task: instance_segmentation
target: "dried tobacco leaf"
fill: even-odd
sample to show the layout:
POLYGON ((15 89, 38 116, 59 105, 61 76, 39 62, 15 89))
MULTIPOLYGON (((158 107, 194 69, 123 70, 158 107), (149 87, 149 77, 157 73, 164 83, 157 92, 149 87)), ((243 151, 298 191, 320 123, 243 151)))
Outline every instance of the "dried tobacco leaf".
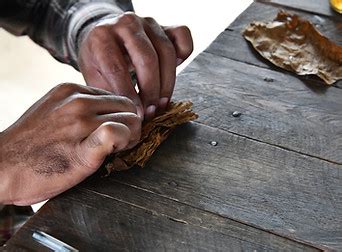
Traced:
POLYGON ((260 22, 253 22, 246 27, 243 34, 246 39, 251 42, 253 46, 262 56, 270 61, 274 64, 287 70, 292 71, 300 75, 316 74, 329 85, 342 78, 342 47, 332 42, 317 31, 313 25, 309 21, 301 19, 296 15, 291 15, 283 11, 280 11, 274 21, 266 23, 260 22))
POLYGON ((169 135, 176 126, 198 118, 198 116, 191 110, 192 104, 191 102, 180 102, 178 103, 170 103, 170 104, 166 112, 143 125, 142 130, 141 138, 138 144, 132 149, 121 152, 114 155, 113 156, 111 161, 105 165, 108 172, 109 173, 113 171, 126 170, 137 164, 142 168, 157 148, 169 135))

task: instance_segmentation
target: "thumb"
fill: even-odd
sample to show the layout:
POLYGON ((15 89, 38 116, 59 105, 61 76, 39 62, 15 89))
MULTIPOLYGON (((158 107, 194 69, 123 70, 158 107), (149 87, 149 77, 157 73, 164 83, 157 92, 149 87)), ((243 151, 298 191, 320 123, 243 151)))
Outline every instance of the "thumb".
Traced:
POLYGON ((102 124, 85 139, 81 143, 81 152, 84 158, 84 163, 86 163, 93 172, 98 169, 104 160, 106 156, 114 152, 117 152, 126 148, 129 143, 131 133, 129 128, 125 124, 114 122, 106 122, 102 124))

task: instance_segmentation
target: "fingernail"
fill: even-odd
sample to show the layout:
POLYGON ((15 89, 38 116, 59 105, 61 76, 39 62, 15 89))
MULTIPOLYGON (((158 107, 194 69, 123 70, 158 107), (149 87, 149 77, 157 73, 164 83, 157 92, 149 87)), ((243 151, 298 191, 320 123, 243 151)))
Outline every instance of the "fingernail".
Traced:
POLYGON ((159 107, 161 110, 165 110, 168 104, 169 100, 169 98, 167 97, 162 97, 161 99, 160 97, 159 103, 159 107))
POLYGON ((146 112, 145 113, 147 118, 150 119, 154 117, 155 115, 156 110, 156 106, 155 105, 151 105, 146 108, 146 112))
POLYGON ((140 106, 136 106, 137 110, 137 114, 139 118, 143 121, 144 119, 144 111, 142 107, 140 106))
POLYGON ((176 61, 177 66, 179 66, 183 61, 183 59, 177 58, 176 61))

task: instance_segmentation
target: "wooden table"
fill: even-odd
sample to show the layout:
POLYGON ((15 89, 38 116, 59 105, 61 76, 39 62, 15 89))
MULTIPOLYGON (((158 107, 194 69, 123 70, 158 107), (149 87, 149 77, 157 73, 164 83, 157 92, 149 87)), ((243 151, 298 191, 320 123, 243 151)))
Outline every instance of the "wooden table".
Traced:
POLYGON ((328 0, 303 0, 299 1, 272 0, 255 2, 243 13, 201 54, 178 76, 175 100, 193 100, 194 109, 200 116, 196 122, 179 127, 158 150, 144 169, 135 168, 106 177, 96 174, 80 185, 48 202, 6 245, 10 249, 45 249, 31 238, 34 230, 41 230, 83 251, 145 250, 149 251, 176 250, 223 251, 298 250, 342 250, 342 86, 340 82, 331 87, 325 86, 319 79, 311 77, 300 77, 275 67, 259 56, 241 36, 242 29, 253 20, 272 20, 280 8, 297 14, 312 21, 322 33, 342 45, 342 18, 329 8, 328 0), (242 113, 237 117, 231 116, 234 111, 242 113))

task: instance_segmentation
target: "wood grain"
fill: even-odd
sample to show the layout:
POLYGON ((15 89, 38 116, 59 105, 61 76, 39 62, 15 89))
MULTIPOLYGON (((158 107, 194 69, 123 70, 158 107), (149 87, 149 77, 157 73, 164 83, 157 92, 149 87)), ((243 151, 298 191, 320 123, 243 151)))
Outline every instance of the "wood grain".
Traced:
POLYGON ((330 161, 335 163, 342 164, 342 90, 335 88, 327 88, 309 80, 305 82, 292 75, 249 65, 207 53, 203 53, 179 75, 175 93, 176 99, 183 100, 191 99, 194 104, 194 109, 199 115, 198 121, 207 125, 274 145, 330 161), (243 114, 237 118, 232 116, 233 111, 238 111, 243 114))
POLYGON ((82 187, 75 189, 52 201, 40 211, 38 216, 33 217, 7 245, 7 250, 15 250, 21 248, 36 250, 41 250, 42 246, 31 239, 33 230, 43 230, 53 236, 82 251, 202 251, 225 251, 229 249, 233 251, 277 251, 281 250, 302 251, 317 251, 318 249, 263 231, 181 203, 135 188, 117 183, 105 178, 98 178, 94 186, 101 193, 94 193, 93 189, 89 190, 82 187))
MULTIPOLYGON (((213 128, 193 123, 180 128, 164 143, 144 169, 134 169, 124 173, 119 173, 108 178, 113 183, 124 183, 144 191, 149 192, 201 209, 284 236, 332 249, 342 249, 341 231, 342 221, 342 166, 312 158, 238 136, 213 128), (217 146, 210 145, 210 141, 217 141, 217 146)), ((96 181, 84 186, 90 190, 110 195, 116 194, 109 189, 105 189, 96 181)))
POLYGON ((245 26, 253 21, 272 21, 280 10, 284 10, 292 14, 295 14, 304 19, 306 19, 313 23, 319 31, 337 43, 342 43, 342 34, 340 33, 341 29, 342 15, 339 15, 335 18, 324 16, 318 15, 314 15, 310 13, 296 9, 290 8, 283 6, 279 7, 258 2, 253 2, 249 8, 248 8, 242 13, 229 25, 228 30, 233 30, 239 33, 243 30, 245 26))
MULTIPOLYGON (((175 92, 175 100, 193 100, 194 109, 200 116, 197 121, 180 127, 160 147, 144 169, 135 168, 103 178, 100 172, 75 188, 48 202, 6 245, 9 251, 42 250, 41 246, 32 240, 32 232, 38 229, 46 232, 83 251, 130 250, 228 251, 266 251, 342 250, 342 92, 340 88, 325 88, 318 79, 301 78, 272 66, 254 54, 239 32, 249 21, 273 18, 278 8, 267 4, 253 3, 215 42, 179 75, 175 92), (234 111, 240 112, 239 116, 232 116, 234 111)), ((317 19, 321 28, 338 41, 342 42, 338 17, 326 17, 298 11, 312 20, 317 19)), ((322 1, 316 0, 314 5, 322 1)))
MULTIPOLYGON (((206 52, 225 57, 235 60, 258 66, 265 68, 274 69, 278 71, 285 72, 285 71, 275 66, 260 56, 242 36, 242 32, 247 25, 248 24, 254 21, 262 21, 267 22, 273 20, 277 14, 279 10, 284 9, 288 11, 312 22, 321 33, 336 43, 342 46, 342 17, 339 22, 330 18, 322 16, 312 15, 301 11, 289 10, 285 8, 279 8, 269 5, 255 2, 244 12, 222 33, 218 37, 206 50, 206 52)), ((325 85, 323 81, 316 77, 312 76, 299 76, 292 74, 303 80, 309 79, 325 85)), ((335 84, 336 87, 342 87, 342 81, 340 81, 335 84)))
POLYGON ((317 14, 325 15, 333 17, 339 18, 338 14, 333 10, 332 9, 329 4, 329 0, 299 0, 301 1, 295 0, 258 0, 256 1, 260 2, 282 6, 290 7, 296 9, 298 9, 317 14))

